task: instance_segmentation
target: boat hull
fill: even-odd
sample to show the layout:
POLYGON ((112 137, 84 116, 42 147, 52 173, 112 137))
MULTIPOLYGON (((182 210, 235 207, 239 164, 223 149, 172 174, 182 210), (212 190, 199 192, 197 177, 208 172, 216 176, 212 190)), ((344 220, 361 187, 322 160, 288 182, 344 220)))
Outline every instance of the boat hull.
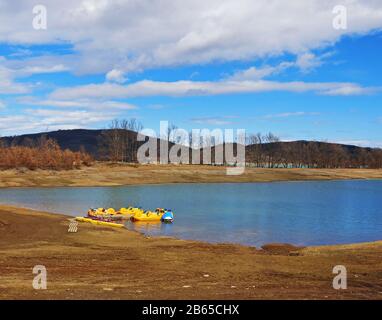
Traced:
POLYGON ((80 222, 85 222, 90 223, 94 225, 106 226, 120 228, 125 227, 123 226, 125 225, 112 222, 108 222, 99 220, 96 220, 88 218, 80 217, 76 217, 76 220, 80 222))

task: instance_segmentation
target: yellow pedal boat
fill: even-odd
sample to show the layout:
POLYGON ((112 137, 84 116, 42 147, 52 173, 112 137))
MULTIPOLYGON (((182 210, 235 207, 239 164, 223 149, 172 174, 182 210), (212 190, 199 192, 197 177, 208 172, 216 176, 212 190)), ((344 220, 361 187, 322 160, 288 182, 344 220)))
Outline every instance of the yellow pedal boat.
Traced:
POLYGON ((143 213, 144 211, 143 209, 134 207, 129 207, 127 208, 121 208, 118 212, 117 210, 116 215, 131 216, 137 214, 143 213))
POLYGON ((116 223, 103 221, 99 220, 96 220, 88 218, 80 217, 76 217, 75 219, 80 222, 84 222, 91 223, 91 224, 104 226, 117 227, 119 228, 124 227, 124 226, 125 225, 116 223))
POLYGON ((147 211, 145 212, 141 212, 133 215, 131 218, 132 221, 161 221, 161 219, 164 213, 160 212, 147 211))
POLYGON ((125 208, 120 208, 117 212, 116 210, 112 208, 104 209, 105 208, 90 209, 88 212, 88 216, 93 217, 125 217, 130 218, 132 215, 141 213, 145 212, 140 208, 132 207, 129 207, 125 208))
POLYGON ((111 216, 116 214, 116 211, 112 208, 104 209, 106 208, 99 208, 95 209, 89 209, 88 214, 89 216, 98 217, 107 216, 111 216))

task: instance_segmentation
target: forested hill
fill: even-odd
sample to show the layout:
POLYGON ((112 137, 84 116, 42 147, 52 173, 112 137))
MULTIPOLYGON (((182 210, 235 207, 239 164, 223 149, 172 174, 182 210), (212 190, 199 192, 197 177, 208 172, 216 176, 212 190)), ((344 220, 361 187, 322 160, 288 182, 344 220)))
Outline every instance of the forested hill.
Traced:
POLYGON ((265 166, 270 167, 279 166, 306 167, 332 168, 351 167, 365 167, 382 168, 382 149, 358 147, 359 146, 313 141, 293 141, 291 142, 277 142, 261 144, 254 144, 246 147, 246 160, 259 166, 265 166))
MULTIPOLYGON (((246 161, 252 163, 256 166, 265 166, 269 167, 280 166, 287 166, 291 164, 295 167, 307 166, 314 167, 382 167, 382 149, 363 148, 357 146, 311 141, 294 141, 292 142, 279 142, 256 144, 246 146, 246 161)), ((109 130, 98 130, 77 129, 73 130, 63 130, 8 137, 1 137, 2 144, 6 146, 30 146, 44 136, 55 140, 62 149, 68 149, 74 151, 84 150, 96 159, 101 159, 101 154, 105 154, 102 146, 109 130)), ((131 152, 140 145, 136 141, 137 132, 127 130, 127 143, 135 145, 131 152)))
POLYGON ((28 146, 32 143, 37 141, 43 136, 53 139, 57 142, 62 149, 68 149, 72 151, 79 151, 83 147, 87 153, 91 155, 96 158, 98 157, 99 141, 103 130, 74 129, 75 130, 62 130, 47 132, 32 134, 18 135, 20 136, 3 137, 1 138, 7 147, 12 145, 17 146, 28 146))

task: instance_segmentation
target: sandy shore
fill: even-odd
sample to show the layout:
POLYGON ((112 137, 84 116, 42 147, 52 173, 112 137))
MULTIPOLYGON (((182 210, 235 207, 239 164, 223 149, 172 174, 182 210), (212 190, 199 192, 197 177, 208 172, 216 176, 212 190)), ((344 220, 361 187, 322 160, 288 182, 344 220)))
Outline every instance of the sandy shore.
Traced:
POLYGON ((107 186, 168 183, 189 183, 228 182, 259 182, 282 181, 317 180, 348 179, 382 179, 382 170, 375 169, 266 169, 246 168, 245 173, 237 176, 227 176, 225 167, 219 167, 196 165, 137 165, 96 163, 93 167, 85 167, 79 170, 60 171, 38 170, 32 171, 24 169, 0 171, 0 187, 29 187, 38 186, 42 187, 59 186, 107 186))
POLYGON ((82 299, 86 298, 127 299, 346 299, 382 299, 382 242, 348 245, 301 248, 279 245, 269 245, 263 250, 237 245, 225 244, 214 245, 205 243, 164 238, 149 238, 132 231, 80 224, 78 233, 68 233, 68 217, 6 206, 0 206, 0 268, 1 272, 0 299, 82 299), (348 271, 348 290, 339 291, 332 289, 333 267, 340 264, 346 266, 348 271), (48 290, 37 290, 32 289, 32 268, 36 265, 45 265, 48 272, 48 290))

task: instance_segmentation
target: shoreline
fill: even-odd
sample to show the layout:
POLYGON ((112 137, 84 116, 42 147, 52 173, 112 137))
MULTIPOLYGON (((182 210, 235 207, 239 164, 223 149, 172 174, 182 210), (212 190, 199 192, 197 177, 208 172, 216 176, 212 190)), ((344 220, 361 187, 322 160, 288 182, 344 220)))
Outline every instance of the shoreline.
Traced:
POLYGON ((162 182, 150 183, 143 183, 106 185, 60 185, 54 186, 56 185, 46 186, 48 185, 36 186, 31 185, 27 186, 0 186, 0 190, 3 189, 8 189, 23 188, 27 189, 38 188, 44 189, 51 188, 93 188, 116 187, 125 187, 148 186, 156 186, 186 184, 194 184, 192 185, 201 184, 201 185, 208 184, 217 184, 221 185, 228 184, 250 184, 273 183, 289 183, 312 182, 326 182, 357 181, 382 181, 382 176, 375 178, 341 178, 315 179, 289 180, 277 180, 263 181, 259 180, 255 181, 231 181, 213 182, 205 181, 197 182, 199 181, 183 182, 168 182, 160 183, 162 182))
MULTIPOLYGON (((346 243, 332 244, 306 245, 300 245, 293 243, 281 243, 277 242, 263 243, 260 247, 256 246, 233 242, 211 242, 195 239, 186 239, 178 238, 173 236, 151 235, 147 235, 137 230, 131 230, 125 227, 121 229, 129 231, 130 232, 136 232, 144 237, 153 238, 163 238, 182 241, 199 242, 197 243, 212 245, 235 245, 253 249, 262 250, 262 247, 272 245, 289 246, 297 248, 314 248, 319 247, 323 248, 327 247, 346 246, 352 246, 370 244, 375 243, 382 242, 382 239, 367 241, 346 243)), ((43 210, 33 208, 29 207, 25 207, 21 205, 0 203, 0 211, 5 209, 16 210, 23 210, 33 212, 39 212, 48 215, 60 216, 60 217, 68 219, 72 219, 77 216, 73 216, 58 212, 51 212, 43 210)))
POLYGON ((311 299, 382 299, 382 281, 379 276, 382 269, 382 241, 355 244, 300 247, 283 244, 267 244, 261 249, 235 244, 216 244, 165 237, 148 237, 132 230, 111 228, 80 224, 78 233, 72 234, 67 232, 69 216, 0 205, 0 228, 4 236, 0 240, 0 269, 5 270, 0 288, 0 298, 5 299, 120 299, 311 299), (48 290, 33 290, 30 285, 32 278, 31 267, 38 264, 46 265, 49 276, 48 290), (341 263, 349 269, 348 290, 337 291, 332 288, 332 268, 341 263))
POLYGON ((226 176, 226 167, 195 165, 141 165, 106 163, 97 163, 92 166, 79 169, 64 171, 38 170, 28 170, 16 169, 0 171, 0 188, 25 187, 95 187, 118 186, 174 184, 181 183, 246 183, 269 182, 316 181, 359 180, 382 180, 382 169, 302 169, 295 168, 291 169, 285 168, 246 168, 244 174, 235 176, 226 176))

